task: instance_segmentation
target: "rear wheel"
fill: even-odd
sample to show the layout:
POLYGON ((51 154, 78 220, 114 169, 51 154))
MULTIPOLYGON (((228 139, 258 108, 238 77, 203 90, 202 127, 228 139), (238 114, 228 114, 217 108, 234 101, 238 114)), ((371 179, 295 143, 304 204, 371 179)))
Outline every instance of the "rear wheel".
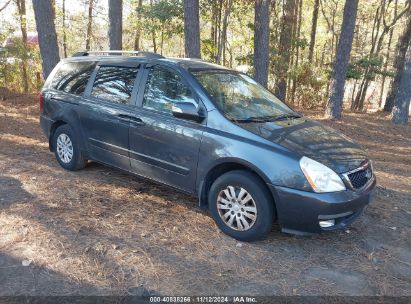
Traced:
POLYGON ((274 216, 274 208, 271 196, 263 182, 256 175, 246 171, 231 171, 220 176, 213 184, 210 189, 209 196, 209 209, 215 221, 221 230, 225 233, 236 239, 243 241, 251 241, 263 238, 270 232, 274 216))
POLYGON ((78 170, 84 168, 87 162, 84 158, 82 153, 77 139, 72 129, 69 125, 63 125, 57 128, 53 136, 53 145, 55 153, 56 158, 60 165, 65 169, 73 171, 78 170))

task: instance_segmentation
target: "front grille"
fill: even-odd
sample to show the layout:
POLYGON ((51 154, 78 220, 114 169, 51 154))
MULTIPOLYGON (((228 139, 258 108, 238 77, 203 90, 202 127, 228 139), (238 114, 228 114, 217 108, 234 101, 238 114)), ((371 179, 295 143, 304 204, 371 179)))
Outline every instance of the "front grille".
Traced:
POLYGON ((358 189, 362 188, 371 178, 372 176, 372 172, 370 167, 368 167, 347 175, 350 181, 353 188, 358 189))

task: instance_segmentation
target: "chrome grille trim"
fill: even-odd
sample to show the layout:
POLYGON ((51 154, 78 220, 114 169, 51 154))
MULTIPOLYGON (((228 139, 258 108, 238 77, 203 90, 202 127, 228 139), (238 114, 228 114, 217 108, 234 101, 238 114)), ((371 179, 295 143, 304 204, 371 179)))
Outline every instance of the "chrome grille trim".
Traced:
POLYGON ((366 163, 359 167, 350 171, 346 172, 342 174, 344 182, 348 185, 350 189, 355 191, 359 191, 367 187, 374 179, 374 173, 372 164, 371 160, 367 160, 366 163), (358 188, 356 188, 353 186, 349 177, 349 175, 357 172, 363 170, 367 170, 365 169, 370 168, 371 172, 371 176, 368 180, 362 187, 358 188))

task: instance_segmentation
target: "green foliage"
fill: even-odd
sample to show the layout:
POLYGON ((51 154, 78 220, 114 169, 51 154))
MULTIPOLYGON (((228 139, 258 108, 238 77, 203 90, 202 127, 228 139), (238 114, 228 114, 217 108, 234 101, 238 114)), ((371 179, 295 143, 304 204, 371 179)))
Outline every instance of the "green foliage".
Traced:
POLYGON ((210 39, 202 39, 201 42, 201 52, 205 58, 210 58, 210 60, 212 60, 212 56, 217 52, 217 46, 215 45, 213 40, 209 38, 210 39))
POLYGON ((148 21, 145 25, 152 30, 160 30, 165 28, 167 29, 166 33, 168 37, 170 37, 175 34, 182 33, 183 31, 183 25, 182 23, 184 14, 183 7, 183 0, 161 0, 153 3, 152 5, 148 4, 142 6, 140 10, 138 10, 144 18, 148 21))
POLYGON ((254 54, 252 53, 248 53, 250 54, 246 54, 234 57, 239 65, 246 65, 253 66, 253 62, 254 54))
POLYGON ((309 45, 309 41, 305 38, 296 38, 298 39, 294 39, 292 42, 294 48, 298 47, 303 50, 309 45))
POLYGON ((151 19, 155 19, 161 22, 166 22, 176 17, 182 19, 183 17, 183 4, 182 0, 162 0, 154 2, 152 5, 145 5, 140 9, 141 13, 145 14, 145 17, 151 19))
POLYGON ((26 64, 29 83, 29 91, 35 92, 39 90, 42 84, 38 80, 37 74, 41 72, 40 57, 38 47, 27 47, 22 43, 21 38, 14 38, 11 41, 11 45, 1 49, 0 54, 0 86, 6 87, 10 90, 18 92, 22 92, 22 77, 23 79, 22 68, 23 64, 26 64))
POLYGON ((307 108, 312 108, 320 106, 323 106, 324 98, 326 94, 326 88, 328 81, 328 71, 314 66, 308 62, 304 62, 289 70, 289 77, 295 80, 298 84, 296 91, 297 99, 301 100, 300 104, 307 108))
POLYGON ((347 73, 347 79, 359 79, 364 78, 371 81, 374 81, 377 75, 389 74, 382 69, 383 61, 383 57, 379 55, 375 55, 373 56, 369 56, 363 57, 356 61, 350 63, 347 73))
POLYGON ((381 67, 383 62, 383 60, 382 56, 371 56, 370 58, 366 57, 362 58, 361 59, 357 61, 357 63, 360 67, 365 68, 369 67, 375 69, 377 69, 381 67))
POLYGON ((362 71, 359 69, 358 69, 356 65, 352 63, 350 63, 348 67, 346 78, 349 79, 354 79, 358 80, 361 79, 362 75, 362 71))

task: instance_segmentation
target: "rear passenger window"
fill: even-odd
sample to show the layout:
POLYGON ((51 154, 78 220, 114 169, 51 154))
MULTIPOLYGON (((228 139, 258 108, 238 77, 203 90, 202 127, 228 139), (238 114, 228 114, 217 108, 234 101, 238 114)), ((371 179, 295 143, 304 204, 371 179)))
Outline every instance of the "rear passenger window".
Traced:
POLYGON ((129 103, 131 97, 134 84, 138 72, 138 68, 102 66, 98 70, 93 86, 92 90, 91 95, 95 97, 104 99, 113 102, 118 103, 125 104, 129 103))
POLYGON ((92 62, 70 62, 62 65, 54 77, 52 83, 52 87, 57 90, 72 94, 81 95, 84 93, 88 81, 95 67, 96 63, 92 62))

